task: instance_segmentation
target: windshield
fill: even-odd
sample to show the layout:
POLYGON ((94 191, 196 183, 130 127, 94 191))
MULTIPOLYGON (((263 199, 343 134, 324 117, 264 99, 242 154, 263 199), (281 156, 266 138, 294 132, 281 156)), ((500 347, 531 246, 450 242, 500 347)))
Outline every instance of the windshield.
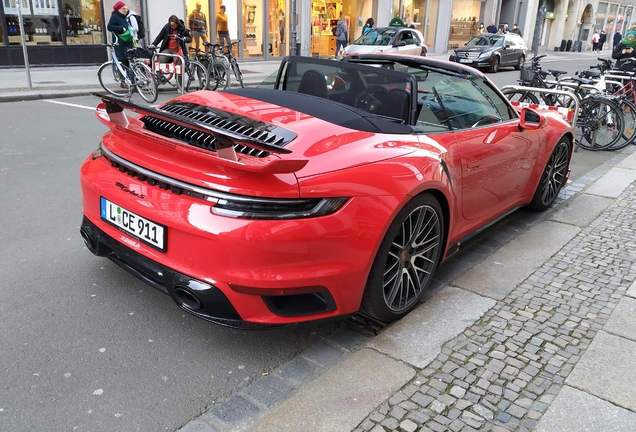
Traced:
POLYGON ((499 45, 503 41, 504 37, 503 35, 498 35, 494 34, 487 36, 480 36, 474 37, 466 43, 466 46, 490 46, 499 45))
POLYGON ((382 46, 390 44, 397 31, 395 28, 384 28, 380 29, 374 29, 370 31, 363 35, 359 38, 352 44, 356 45, 367 45, 382 46))

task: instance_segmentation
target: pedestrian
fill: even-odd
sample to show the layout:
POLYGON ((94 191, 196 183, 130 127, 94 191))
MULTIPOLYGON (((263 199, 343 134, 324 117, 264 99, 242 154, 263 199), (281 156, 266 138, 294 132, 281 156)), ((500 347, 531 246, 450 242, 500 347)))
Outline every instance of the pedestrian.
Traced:
POLYGON ((617 60, 616 64, 616 68, 623 71, 634 71, 636 65, 627 59, 636 58, 636 30, 631 30, 631 29, 626 32, 626 37, 622 39, 613 49, 612 58, 617 60))
POLYGON ((199 50, 201 39, 204 43, 207 42, 207 33, 208 33, 206 16, 201 10, 201 3, 197 1, 196 7, 189 16, 188 21, 188 25, 191 31, 192 36, 194 41, 195 48, 199 50))
POLYGON ((594 52, 598 52, 598 43, 600 35, 599 34, 597 30, 595 30, 592 36, 591 43, 592 41, 592 49, 594 52))
POLYGON ((130 28, 133 34, 134 46, 140 46, 140 43, 143 39, 145 35, 139 35, 140 26, 139 23, 139 17, 136 12, 132 10, 128 10, 126 18, 130 26, 130 28))
POLYGON ((508 24, 506 24, 508 23, 504 24, 502 29, 502 33, 506 34, 510 32, 508 24))
POLYGON ((480 23, 478 27, 478 34, 484 34, 488 33, 488 32, 483 23, 480 23))
POLYGON ((372 18, 368 18, 362 30, 362 33, 363 35, 372 30, 375 28, 374 25, 374 19, 372 18))
POLYGON ((511 33, 519 34, 517 35, 522 36, 522 32, 518 26, 517 22, 516 24, 515 22, 511 31, 511 33))
POLYGON ((601 30, 598 43, 598 51, 601 52, 603 48, 603 46, 606 41, 607 36, 605 31, 603 30, 601 30))
MULTIPOLYGON (((187 53, 186 44, 192 41, 189 30, 185 26, 182 20, 179 19, 175 14, 169 17, 168 22, 161 30, 153 42, 151 47, 159 46, 159 52, 165 54, 172 54, 182 56, 187 53), (175 36, 178 36, 184 40, 176 40, 175 36)), ((160 55, 159 59, 161 63, 170 63, 174 58, 170 56, 160 55)))
POLYGON ((117 58, 126 68, 128 68, 129 62, 126 56, 126 51, 131 48, 134 48, 133 34, 130 28, 130 25, 126 18, 128 11, 126 4, 122 1, 119 1, 114 4, 112 13, 106 28, 112 33, 112 43, 115 44, 114 51, 117 58))
POLYGON ((613 48, 615 48, 618 43, 622 40, 622 36, 619 30, 618 29, 613 37, 613 48))
POLYGON ((348 30, 346 20, 344 15, 341 15, 337 25, 335 34, 336 38, 336 50, 335 55, 337 59, 341 47, 343 50, 346 48, 348 40, 348 30))
POLYGON ((231 41, 229 33, 228 20, 226 13, 226 5, 220 5, 219 12, 216 17, 217 32, 219 37, 218 43, 223 46, 225 40, 227 44, 229 50, 231 45, 231 41))
POLYGON ((492 22, 487 28, 487 32, 493 34, 494 34, 498 33, 498 29, 494 22, 492 22))

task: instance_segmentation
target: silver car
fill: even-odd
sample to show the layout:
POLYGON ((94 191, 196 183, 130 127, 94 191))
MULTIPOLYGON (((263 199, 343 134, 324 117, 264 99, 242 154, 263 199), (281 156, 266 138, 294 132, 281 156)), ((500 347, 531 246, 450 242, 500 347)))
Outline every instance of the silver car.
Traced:
POLYGON ((403 27, 383 27, 370 30, 344 49, 344 56, 348 55, 364 53, 394 53, 426 56, 427 52, 427 48, 424 42, 424 38, 421 32, 415 29, 403 27))

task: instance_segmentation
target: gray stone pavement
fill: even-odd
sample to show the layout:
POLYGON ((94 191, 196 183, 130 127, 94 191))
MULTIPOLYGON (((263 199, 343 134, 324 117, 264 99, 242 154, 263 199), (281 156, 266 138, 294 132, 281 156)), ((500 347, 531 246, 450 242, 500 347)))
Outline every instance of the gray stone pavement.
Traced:
MULTIPOLYGON (((274 431, 474 431, 636 431, 636 391, 631 384, 636 380, 636 239, 634 183, 636 179, 636 146, 630 146, 596 169, 565 186, 554 209, 540 215, 521 209, 477 237, 439 268, 431 291, 416 310, 371 339, 346 327, 227 398, 201 408, 201 415, 182 427, 181 432, 274 431)), ((37 78, 42 89, 17 97, 23 90, 18 75, 25 70, 0 70, 0 101, 58 96, 90 91, 83 87, 96 83, 96 67, 57 71, 43 68, 37 78)), ((277 61, 258 64, 244 63, 243 70, 253 70, 254 84, 276 69, 277 61)), ((594 53, 554 53, 561 60, 575 54, 595 57, 594 53)))

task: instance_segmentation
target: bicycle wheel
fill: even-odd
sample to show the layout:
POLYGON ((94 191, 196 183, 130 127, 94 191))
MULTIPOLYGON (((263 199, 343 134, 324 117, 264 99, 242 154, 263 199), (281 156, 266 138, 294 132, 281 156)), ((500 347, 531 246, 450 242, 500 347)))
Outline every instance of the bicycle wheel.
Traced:
POLYGON ((206 89, 212 91, 216 90, 219 82, 215 79, 213 66, 213 62, 210 58, 206 56, 207 57, 196 58, 203 66, 206 70, 208 75, 208 80, 206 89))
MULTIPOLYGON (((215 76, 214 78, 217 82, 217 88, 223 89, 227 89, 229 85, 229 81, 230 77, 229 74, 230 66, 228 61, 225 56, 221 56, 216 58, 213 62, 213 67, 215 70, 215 76)), ((212 80, 212 77, 209 78, 212 80)))
POLYGON ((129 94, 129 88, 122 88, 122 85, 125 81, 123 76, 117 67, 111 60, 102 64, 98 70, 97 74, 100 85, 104 88, 105 91, 116 97, 127 97, 129 94))
POLYGON ((591 96, 582 100, 579 106, 579 113, 575 127, 575 139, 576 145, 588 150, 601 150, 609 147, 615 144, 622 139, 624 128, 624 123, 622 110, 616 103, 609 99, 597 96, 591 96))
POLYGON ((158 85, 157 80, 151 69, 146 65, 142 63, 135 63, 133 66, 136 82, 135 84, 137 91, 144 100, 149 103, 153 103, 157 100, 158 94, 158 85))
POLYGON ((623 114, 624 122, 624 132, 621 140, 614 144, 604 149, 610 151, 619 150, 634 142, 636 138, 636 106, 628 100, 621 99, 617 101, 623 114))
MULTIPOLYGON (((186 67, 183 85, 185 86, 184 91, 187 92, 202 90, 206 89, 208 80, 208 74, 204 66, 197 61, 189 61, 186 67)), ((182 79, 181 75, 177 75, 177 86, 181 91, 182 79)))
POLYGON ((536 104, 540 103, 538 97, 530 91, 520 90, 503 90, 502 92, 507 99, 512 102, 529 103, 536 104))
POLYGON ((244 88, 245 86, 243 80, 243 76, 237 61, 235 60, 237 59, 232 58, 231 62, 231 66, 234 73, 234 75, 238 81, 241 87, 244 88))

